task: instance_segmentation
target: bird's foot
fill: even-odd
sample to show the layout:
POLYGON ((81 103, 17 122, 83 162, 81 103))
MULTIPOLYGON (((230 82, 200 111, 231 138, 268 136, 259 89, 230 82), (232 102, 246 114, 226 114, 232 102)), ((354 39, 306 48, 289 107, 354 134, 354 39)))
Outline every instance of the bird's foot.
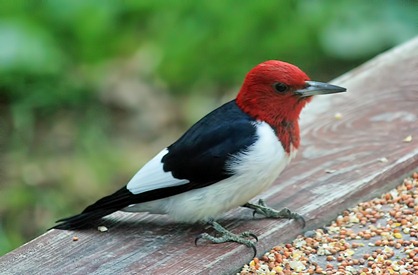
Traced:
POLYGON ((201 239, 207 240, 217 244, 222 243, 229 242, 233 242, 243 244, 253 249, 254 253, 254 257, 256 256, 257 252, 255 244, 258 240, 257 236, 251 232, 245 231, 239 234, 235 234, 229 231, 213 220, 207 221, 217 232, 221 234, 220 238, 211 235, 207 233, 203 233, 196 237, 195 244, 201 239), (255 241, 249 240, 248 237, 251 237, 255 239, 255 241))
POLYGON ((284 208, 279 211, 276 210, 267 206, 264 201, 263 199, 259 199, 258 204, 247 203, 243 205, 243 206, 254 210, 253 215, 254 216, 256 215, 254 214, 259 214, 263 215, 268 218, 274 218, 283 219, 281 218, 289 219, 293 219, 299 222, 301 222, 303 227, 305 227, 305 221, 303 217, 299 214, 295 212, 290 211, 288 208, 284 208))

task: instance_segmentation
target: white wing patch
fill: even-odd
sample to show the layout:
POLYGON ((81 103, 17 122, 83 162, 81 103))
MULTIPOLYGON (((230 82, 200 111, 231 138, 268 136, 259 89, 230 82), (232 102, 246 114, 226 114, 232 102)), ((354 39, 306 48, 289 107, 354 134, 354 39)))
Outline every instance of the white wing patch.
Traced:
POLYGON ((127 185, 127 189, 133 194, 137 194, 161 188, 177 186, 189 183, 189 181, 185 179, 178 179, 174 178, 171 172, 164 172, 163 167, 162 158, 168 153, 168 149, 166 147, 158 154, 141 168, 132 178, 127 185))

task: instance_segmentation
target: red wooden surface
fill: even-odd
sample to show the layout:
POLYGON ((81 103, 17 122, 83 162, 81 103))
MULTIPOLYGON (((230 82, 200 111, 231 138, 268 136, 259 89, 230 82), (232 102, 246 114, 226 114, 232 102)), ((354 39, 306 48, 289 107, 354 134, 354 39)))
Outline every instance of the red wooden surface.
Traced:
MULTIPOLYGON (((302 146, 297 157, 268 192, 262 195, 269 205, 278 208, 285 206, 303 215, 308 225, 303 229, 294 221, 253 218, 250 210, 238 209, 229 213, 219 222, 227 228, 235 232, 250 230, 259 236, 257 247, 259 256, 278 243, 287 241, 306 230, 322 226, 343 210, 362 200, 368 199, 394 187, 398 179, 418 166, 418 37, 372 60, 337 79, 333 82, 349 89, 345 94, 317 97, 301 116, 302 146), (402 141, 409 135, 413 137, 411 142, 402 141), (335 113, 341 113, 341 119, 335 119, 335 113), (385 157, 387 162, 378 161, 385 157)), ((195 247, 194 238, 201 232, 209 229, 204 226, 174 224, 166 216, 138 214, 115 213, 102 223, 109 228, 109 232, 100 232, 96 229, 75 232, 53 230, 0 258, 0 274, 231 274, 240 269, 243 264, 251 260, 252 250, 244 246, 231 243, 218 245, 203 242, 195 247), (73 241, 74 236, 78 236, 78 241, 73 241)))

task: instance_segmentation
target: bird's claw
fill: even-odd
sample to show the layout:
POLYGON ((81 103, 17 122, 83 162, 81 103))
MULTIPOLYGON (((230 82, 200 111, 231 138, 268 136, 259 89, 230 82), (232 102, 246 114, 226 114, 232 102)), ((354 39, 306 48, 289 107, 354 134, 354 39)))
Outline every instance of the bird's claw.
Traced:
POLYGON ((248 232, 250 237, 253 237, 257 243, 259 241, 257 236, 254 234, 250 232, 248 232))
POLYGON ((291 212, 291 216, 290 219, 294 219, 296 222, 301 223, 303 229, 304 227, 305 229, 306 223, 306 222, 303 216, 295 212, 291 212))
MULTIPOLYGON (((260 206, 252 209, 254 209, 253 214, 253 216, 254 218, 257 213, 263 215, 267 217, 268 213, 265 213, 262 209, 268 208, 263 199, 259 199, 258 204, 251 204, 249 205, 260 206)), ((272 210, 274 210, 273 208, 272 210)))
POLYGON ((198 235, 195 240, 195 245, 197 245, 199 240, 202 239, 210 241, 217 244, 228 242, 233 242, 243 244, 253 249, 254 254, 254 258, 257 254, 257 250, 255 244, 255 242, 258 242, 258 238, 253 232, 245 231, 239 234, 235 234, 229 231, 224 228, 219 224, 213 221, 209 222, 212 226, 217 232, 221 233, 221 237, 216 237, 211 235, 207 233, 203 233, 198 235), (251 237, 255 239, 255 241, 253 241, 246 238, 251 237))
POLYGON ((259 199, 258 204, 247 203, 243 206, 253 209, 253 216, 257 215, 255 214, 260 214, 268 218, 279 218, 293 219, 301 223, 303 228, 305 227, 306 223, 303 217, 299 214, 295 212, 290 211, 288 208, 284 208, 279 211, 276 210, 267 206, 264 201, 263 199, 259 199))

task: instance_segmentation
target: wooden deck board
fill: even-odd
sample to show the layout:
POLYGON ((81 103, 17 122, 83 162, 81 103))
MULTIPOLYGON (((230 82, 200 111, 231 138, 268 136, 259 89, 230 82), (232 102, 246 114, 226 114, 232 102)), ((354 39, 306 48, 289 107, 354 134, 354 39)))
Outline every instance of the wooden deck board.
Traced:
MULTIPOLYGON (((301 116, 302 145, 297 157, 268 192, 262 195, 269 205, 278 208, 285 206, 303 215, 308 225, 303 229, 294 221, 253 218, 250 210, 242 209, 233 210, 219 222, 234 232, 250 230, 259 236, 257 247, 259 256, 278 243, 287 241, 306 230, 322 226, 343 210, 363 200, 368 199, 394 187, 400 178, 418 167, 418 37, 385 53, 337 79, 334 83, 349 88, 346 94, 317 97, 301 116), (412 142, 402 142, 407 135, 413 136, 412 142), (343 116, 339 121, 333 116, 338 112, 343 116), (386 158, 388 162, 380 162, 380 158, 386 158)), ((109 228, 109 232, 100 232, 95 229, 77 232, 52 230, 0 258, 0 274, 7 274, 224 274, 232 274, 252 258, 252 251, 244 246, 231 243, 218 245, 201 242, 198 246, 194 246, 194 237, 209 228, 199 225, 191 226, 173 223, 165 216, 138 214, 116 213, 107 218, 102 224, 109 228), (77 236, 80 240, 72 241, 73 236, 77 236)))

